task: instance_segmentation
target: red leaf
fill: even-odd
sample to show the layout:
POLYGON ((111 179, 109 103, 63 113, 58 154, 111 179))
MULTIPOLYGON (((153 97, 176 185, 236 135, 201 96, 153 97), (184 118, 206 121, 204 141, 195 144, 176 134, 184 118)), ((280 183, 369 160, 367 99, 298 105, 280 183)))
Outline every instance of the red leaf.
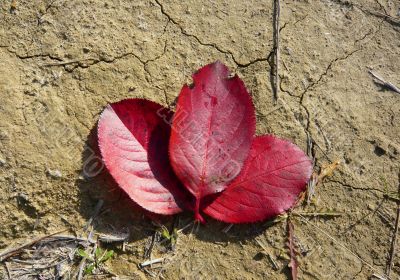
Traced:
POLYGON ((238 177, 230 184, 226 190, 204 208, 204 212, 214 218, 229 223, 246 223, 259 221, 273 217, 285 211, 294 205, 298 196, 305 188, 307 182, 311 176, 312 168, 311 160, 295 145, 286 140, 282 140, 270 135, 255 137, 250 151, 248 162, 238 177))
POLYGON ((177 175, 186 187, 196 197, 195 216, 196 220, 202 220, 199 211, 200 199, 207 195, 223 191, 226 187, 239 173, 248 155, 255 129, 255 116, 252 101, 243 83, 237 75, 229 79, 229 69, 219 61, 204 67, 193 75, 194 86, 185 85, 182 89, 177 104, 177 108, 173 120, 173 124, 170 142, 170 157, 172 165, 177 175))
POLYGON ((139 205, 149 211, 160 214, 174 214, 182 211, 182 205, 187 198, 182 191, 183 189, 173 172, 168 160, 168 141, 170 133, 170 126, 156 113, 162 111, 164 116, 173 114, 158 104, 149 101, 138 99, 127 99, 107 106, 101 115, 98 126, 98 133, 100 150, 104 161, 107 168, 120 187, 139 205))

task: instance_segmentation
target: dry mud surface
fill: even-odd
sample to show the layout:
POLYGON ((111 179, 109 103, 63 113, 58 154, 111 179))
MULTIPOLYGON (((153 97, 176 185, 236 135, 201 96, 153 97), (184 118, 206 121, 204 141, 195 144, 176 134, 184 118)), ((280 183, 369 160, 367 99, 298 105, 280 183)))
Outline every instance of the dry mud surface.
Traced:
MULTIPOLYGON (((152 258, 166 257, 163 268, 148 268, 148 272, 139 269, 137 264, 144 261, 143 250, 151 239, 155 226, 136 209, 129 206, 105 170, 97 174, 95 130, 99 114, 106 104, 130 97, 143 97, 173 108, 175 99, 182 85, 190 80, 190 74, 201 66, 219 59, 226 64, 244 80, 253 97, 257 113, 257 134, 272 133, 291 140, 306 151, 308 134, 312 137, 317 170, 339 159, 342 164, 317 188, 313 203, 296 210, 306 214, 293 218, 295 241, 299 251, 299 279, 376 279, 373 275, 383 275, 388 262, 395 221, 400 149, 400 95, 377 85, 368 73, 369 68, 395 85, 400 85, 400 22, 398 1, 351 0, 281 1, 281 27, 280 100, 274 107, 271 90, 269 56, 273 48, 273 1, 65 1, 5 1, 0 4, 0 249, 64 228, 81 235, 99 199, 104 199, 105 203, 94 224, 97 233, 116 231, 129 227, 130 236, 124 253, 118 245, 108 245, 117 252, 106 268, 121 279, 289 279, 286 222, 234 226, 226 233, 222 231, 226 225, 210 220, 196 230, 190 227, 180 234, 174 251, 165 251, 160 244, 153 250, 152 258), (338 212, 336 217, 317 213, 338 212)), ((400 250, 395 251, 391 280, 400 278, 400 250)), ((178 219, 180 228, 192 220, 191 214, 184 214, 178 219)), ((7 278, 5 269, 0 277, 7 278)))

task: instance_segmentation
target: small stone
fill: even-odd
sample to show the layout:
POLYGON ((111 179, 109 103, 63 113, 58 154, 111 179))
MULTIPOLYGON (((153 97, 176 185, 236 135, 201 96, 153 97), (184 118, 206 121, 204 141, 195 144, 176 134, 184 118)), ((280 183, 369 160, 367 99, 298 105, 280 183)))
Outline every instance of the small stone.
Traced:
POLYGON ((4 166, 6 164, 6 160, 2 158, 0 158, 0 166, 4 166))
POLYGON ((57 170, 57 169, 55 170, 47 169, 47 174, 51 177, 57 179, 62 178, 62 174, 61 171, 57 170))
POLYGON ((69 65, 65 65, 65 69, 67 72, 71 72, 76 68, 76 64, 71 64, 69 65))
POLYGON ((36 96, 36 92, 35 91, 25 90, 24 93, 25 95, 32 96, 36 96))
POLYGON ((368 210, 375 210, 376 206, 372 203, 369 203, 367 206, 368 210))
POLYGON ((291 56, 293 52, 293 50, 292 49, 288 47, 284 47, 283 51, 285 51, 283 52, 289 56, 291 56))
POLYGON ((78 176, 78 180, 83 181, 88 181, 89 178, 86 176, 85 177, 85 172, 84 172, 80 173, 80 175, 78 176))
POLYGON ((0 140, 8 140, 9 138, 8 133, 5 131, 0 131, 0 140))

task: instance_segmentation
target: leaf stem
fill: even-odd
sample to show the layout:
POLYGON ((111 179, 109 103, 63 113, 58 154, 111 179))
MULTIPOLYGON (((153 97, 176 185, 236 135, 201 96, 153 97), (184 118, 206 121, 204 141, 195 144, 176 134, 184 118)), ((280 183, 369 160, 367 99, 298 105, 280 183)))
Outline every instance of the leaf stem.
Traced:
POLYGON ((205 221, 203 217, 201 216, 200 211, 200 198, 198 197, 196 197, 195 210, 194 208, 195 214, 195 220, 201 222, 203 225, 205 222, 205 221))

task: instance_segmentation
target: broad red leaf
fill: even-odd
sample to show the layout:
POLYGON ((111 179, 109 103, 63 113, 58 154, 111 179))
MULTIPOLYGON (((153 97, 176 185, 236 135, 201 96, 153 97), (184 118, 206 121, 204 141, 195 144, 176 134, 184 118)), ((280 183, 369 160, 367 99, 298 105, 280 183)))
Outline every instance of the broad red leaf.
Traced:
POLYGON ((170 126, 156 113, 162 110, 163 114, 173 114, 154 102, 140 99, 129 99, 108 105, 101 115, 98 126, 98 133, 100 150, 104 161, 107 168, 120 187, 139 205, 149 211, 160 214, 174 214, 182 211, 184 201, 189 199, 182 192, 183 188, 173 172, 168 160, 168 141, 170 133, 170 126))
POLYGON ((298 196, 305 188, 307 182, 311 176, 312 168, 312 161, 295 145, 286 140, 282 140, 270 135, 255 137, 251 149, 247 163, 237 178, 229 185, 227 189, 214 200, 209 203, 203 210, 207 214, 216 219, 231 223, 246 223, 259 221, 273 217, 283 212, 292 207, 298 196))
POLYGON ((201 198, 207 195, 223 191, 226 187, 239 173, 248 155, 255 129, 255 116, 252 101, 242 81, 236 76, 230 78, 228 68, 219 61, 204 67, 193 75, 193 86, 184 85, 178 99, 176 111, 174 116, 170 142, 170 157, 172 165, 177 175, 186 187, 196 197, 195 216, 196 220, 202 220, 198 212, 201 198))

